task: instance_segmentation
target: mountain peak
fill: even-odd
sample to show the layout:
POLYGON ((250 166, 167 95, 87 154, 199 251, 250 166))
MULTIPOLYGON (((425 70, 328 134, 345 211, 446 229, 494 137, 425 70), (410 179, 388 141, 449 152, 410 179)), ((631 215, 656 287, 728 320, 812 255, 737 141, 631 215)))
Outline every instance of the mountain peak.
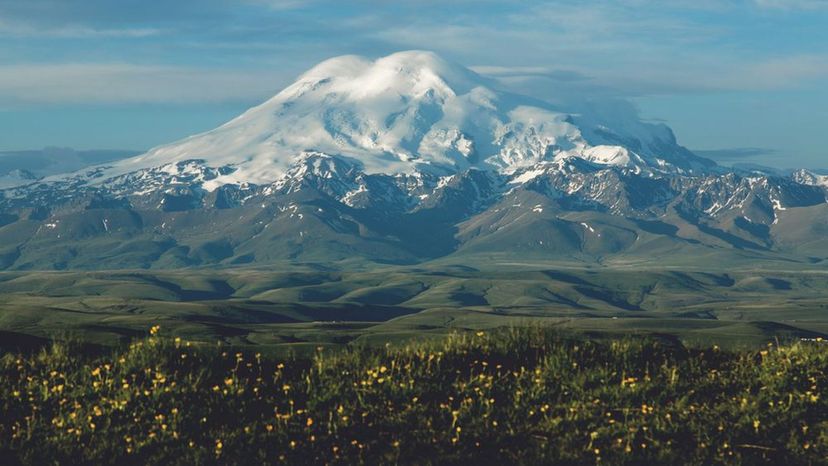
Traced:
POLYGON ((276 96, 276 100, 295 97, 311 87, 319 88, 323 87, 356 100, 368 98, 390 92, 414 99, 431 91, 445 98, 451 96, 465 93, 475 87, 486 85, 487 81, 482 77, 462 66, 445 60, 433 52, 415 50, 396 53, 374 60, 354 55, 339 56, 323 61, 300 76, 295 83, 276 96))
POLYGON ((670 130, 638 121, 607 122, 563 113, 544 102, 498 90, 492 82, 467 68, 427 51, 403 51, 373 60, 353 55, 335 57, 314 66, 276 96, 218 128, 151 151, 107 169, 99 179, 190 160, 202 160, 208 167, 233 167, 204 187, 212 190, 223 184, 253 183, 268 184, 286 177, 303 153, 314 152, 340 157, 367 173, 410 174, 426 172, 440 176, 475 168, 509 174, 551 160, 577 157, 600 165, 621 166, 638 172, 704 169, 691 153, 677 145, 670 130))
POLYGON ((420 50, 412 50, 398 52, 373 60, 363 56, 355 55, 346 55, 334 57, 325 60, 316 65, 300 76, 299 80, 319 78, 354 77, 372 68, 390 70, 408 73, 413 71, 430 70, 438 74, 465 73, 466 68, 461 65, 449 62, 433 52, 420 50))

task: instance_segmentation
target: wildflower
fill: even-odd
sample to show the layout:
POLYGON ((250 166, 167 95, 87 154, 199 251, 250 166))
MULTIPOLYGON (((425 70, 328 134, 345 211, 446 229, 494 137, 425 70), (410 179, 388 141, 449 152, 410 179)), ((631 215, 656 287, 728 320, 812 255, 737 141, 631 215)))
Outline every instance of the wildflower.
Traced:
POLYGON ((306 426, 308 427, 311 427, 313 424, 313 419, 309 417, 306 422, 306 426))
POLYGON ((150 328, 150 335, 152 335, 154 336, 158 334, 160 330, 160 326, 159 325, 155 325, 150 328))
POLYGON ((756 419, 753 422, 753 426, 755 431, 758 432, 760 424, 760 420, 756 419))

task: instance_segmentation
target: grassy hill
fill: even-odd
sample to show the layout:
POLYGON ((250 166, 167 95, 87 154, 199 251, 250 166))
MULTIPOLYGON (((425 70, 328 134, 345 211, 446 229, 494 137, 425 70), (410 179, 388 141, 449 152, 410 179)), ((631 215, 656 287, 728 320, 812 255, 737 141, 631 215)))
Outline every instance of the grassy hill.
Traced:
POLYGON ((574 333, 592 335, 643 334, 673 338, 686 345, 755 346, 779 339, 828 337, 824 270, 739 270, 648 268, 629 266, 591 268, 493 257, 489 262, 461 266, 443 263, 435 265, 326 268, 310 264, 280 268, 242 267, 213 270, 195 269, 172 271, 133 270, 98 272, 0 272, 0 330, 16 336, 0 342, 0 347, 14 348, 66 333, 90 343, 111 346, 128 341, 156 323, 191 341, 258 347, 259 351, 292 349, 365 342, 385 343, 460 330, 473 330, 527 324, 549 325, 574 333))

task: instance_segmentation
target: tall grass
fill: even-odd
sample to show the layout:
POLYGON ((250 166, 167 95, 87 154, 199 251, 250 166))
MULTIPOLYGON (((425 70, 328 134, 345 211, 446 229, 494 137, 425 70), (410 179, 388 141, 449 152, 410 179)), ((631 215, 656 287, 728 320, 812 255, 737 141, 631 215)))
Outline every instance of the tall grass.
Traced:
POLYGON ((394 347, 318 351, 313 358, 277 360, 161 337, 156 326, 149 337, 108 355, 91 356, 74 355, 71 345, 57 343, 31 356, 6 354, 0 361, 0 462, 37 464, 610 464, 825 464, 828 456, 828 406, 823 388, 828 384, 828 347, 820 342, 772 345, 761 351, 686 350, 649 340, 571 341, 539 328, 456 334, 442 341, 394 347))

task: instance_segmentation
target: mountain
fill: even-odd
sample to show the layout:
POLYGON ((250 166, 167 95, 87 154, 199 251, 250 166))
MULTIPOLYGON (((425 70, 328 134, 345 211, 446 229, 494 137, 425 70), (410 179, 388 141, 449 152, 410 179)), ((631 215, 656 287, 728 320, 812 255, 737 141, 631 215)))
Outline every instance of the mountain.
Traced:
POLYGON ((212 167, 233 166, 233 172, 215 178, 204 187, 210 191, 219 185, 243 182, 262 184, 279 180, 292 168, 298 154, 317 153, 336 155, 349 161, 366 174, 411 175, 417 173, 448 175, 473 168, 509 173, 547 161, 577 157, 598 163, 644 170, 649 168, 697 171, 711 164, 676 146, 674 136, 667 127, 627 121, 613 122, 613 127, 588 117, 566 114, 542 102, 496 90, 494 84, 466 68, 448 62, 429 52, 402 52, 373 61, 353 56, 337 57, 315 66, 276 96, 215 130, 155 149, 139 157, 119 162, 102 174, 106 177, 196 159, 212 167))
POLYGON ((788 176, 724 168, 681 147, 667 125, 646 123, 626 112, 594 110, 571 113, 545 102, 501 90, 496 83, 430 52, 412 51, 372 60, 354 56, 337 57, 317 65, 269 100, 213 130, 128 158, 0 191, 0 267, 11 269, 61 268, 167 268, 214 264, 226 265, 361 260, 399 263, 501 257, 593 263, 619 262, 704 263, 712 257, 748 263, 759 261, 819 263, 828 257, 823 238, 826 225, 826 183, 817 175, 798 172, 788 176))

